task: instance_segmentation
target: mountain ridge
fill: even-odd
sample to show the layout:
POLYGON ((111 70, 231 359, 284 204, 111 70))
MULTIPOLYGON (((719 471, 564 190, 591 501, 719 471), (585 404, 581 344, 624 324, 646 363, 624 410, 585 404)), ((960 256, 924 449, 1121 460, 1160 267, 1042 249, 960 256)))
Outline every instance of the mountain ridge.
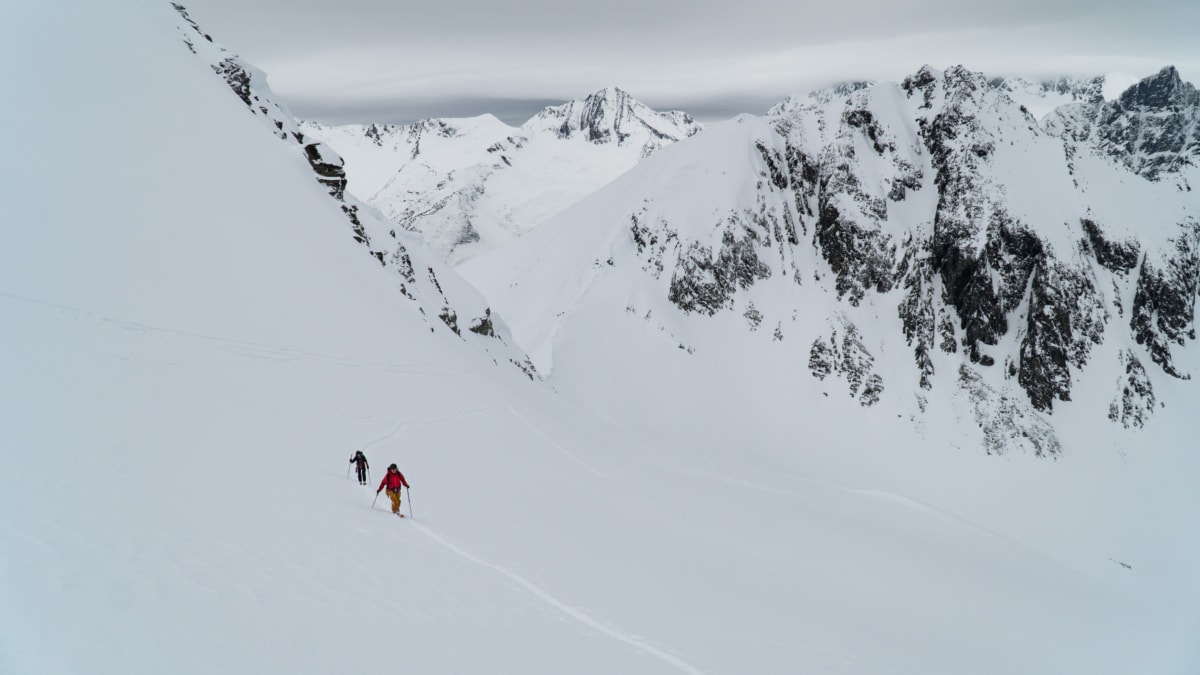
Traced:
POLYGON ((509 126, 489 114, 470 118, 431 118, 408 125, 347 125, 332 127, 304 122, 305 133, 327 140, 349 157, 350 189, 379 208, 402 229, 418 232, 444 257, 457 262, 511 240, 605 183, 664 146, 696 133, 702 126, 684 112, 655 112, 619 88, 607 87, 584 98, 543 109, 518 128, 509 126))
POLYGON ((493 357, 515 366, 531 378, 537 376, 525 355, 512 345, 506 328, 488 307, 481 305, 477 295, 425 249, 423 242, 404 233, 400 234, 373 209, 347 193, 347 180, 344 160, 327 145, 308 136, 287 109, 277 101, 266 80, 267 75, 211 40, 190 17, 185 7, 177 3, 170 3, 183 21, 177 26, 182 40, 192 54, 205 61, 273 135, 286 143, 300 148, 318 183, 325 187, 344 215, 354 240, 365 247, 372 258, 393 274, 400 294, 417 304, 422 317, 434 317, 462 340, 475 344, 493 357))
MULTIPOLYGON (((845 378, 849 393, 868 407, 896 386, 920 417, 932 388, 947 387, 969 400, 985 450, 999 454, 1020 447, 1051 458, 1061 453, 1051 413, 1072 401, 1083 373, 1097 357, 1118 384, 1109 402, 1092 413, 1124 426, 1142 427, 1163 402, 1153 393, 1168 385, 1149 368, 1171 378, 1189 377, 1175 362, 1184 348, 1193 351, 1199 212, 1187 192, 1133 173, 1101 145, 1045 128, 1008 94, 1008 84, 956 66, 943 72, 926 66, 902 82, 846 87, 844 94, 778 107, 765 124, 748 116, 722 126, 726 141, 716 141, 717 126, 643 164, 548 224, 566 251, 567 232, 592 231, 600 249, 572 254, 567 267, 589 266, 625 292, 651 297, 650 310, 713 317, 732 311, 785 336, 800 305, 768 307, 765 296, 814 284, 826 287, 844 308, 829 308, 829 332, 809 338, 811 376, 845 378), (855 307, 890 305, 911 360, 903 383, 879 375, 879 350, 897 346, 846 314, 855 307), (712 135, 710 156, 695 149, 712 135)), ((561 366, 552 343, 588 288, 571 291, 545 308, 520 297, 565 272, 557 268, 523 271, 522 257, 553 259, 547 235, 513 253, 498 252, 462 268, 511 318, 517 340, 552 373, 561 366)), ((621 314, 620 306, 591 308, 600 316, 621 314)), ((1180 163, 1172 175, 1186 182, 1188 164, 1180 163)))

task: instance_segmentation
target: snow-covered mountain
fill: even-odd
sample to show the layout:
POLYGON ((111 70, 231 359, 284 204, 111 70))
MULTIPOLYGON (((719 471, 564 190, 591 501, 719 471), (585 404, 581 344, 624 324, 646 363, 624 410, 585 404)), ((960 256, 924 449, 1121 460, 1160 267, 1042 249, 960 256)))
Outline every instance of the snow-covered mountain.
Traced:
POLYGON ((301 125, 306 134, 322 139, 346 157, 350 190, 381 210, 401 228, 421 233, 434 249, 452 261, 460 261, 500 245, 525 232, 605 184, 662 147, 697 133, 702 126, 683 112, 655 112, 615 86, 597 92, 583 99, 547 108, 516 129, 490 115, 461 119, 428 119, 409 125, 358 125, 328 126, 307 122, 301 125))
MULTIPOLYGON (((766 446, 790 452, 853 452, 864 442, 883 453, 901 450, 892 440, 914 434, 931 447, 996 456, 1059 459, 1124 484, 1122 461, 1155 462, 1165 454, 1196 471, 1188 455, 1197 392, 1191 379, 1200 363, 1195 337, 1200 201, 1173 182, 1147 180, 1096 147, 1047 132, 1000 87, 978 72, 925 69, 901 82, 853 88, 844 99, 798 105, 767 119, 745 116, 666 149, 518 242, 459 268, 488 295, 553 387, 617 420, 693 442, 725 444, 734 454, 766 446), (683 401, 706 416, 665 409, 660 401, 683 401), (836 399, 860 408, 860 415, 836 412, 836 399), (880 434, 864 441, 862 425, 880 434)), ((1157 492, 1162 510, 1195 512, 1196 497, 1188 487, 1170 497, 1157 492)), ((1105 498, 1087 501, 1097 522, 1113 521, 1124 508, 1105 498)), ((1058 533, 1025 531, 1045 551, 1058 533)))
MULTIPOLYGON (((797 209, 790 167, 768 158, 782 121, 727 124, 650 156, 641 253, 631 230, 593 227, 591 219, 554 255, 587 261, 538 292, 573 290, 554 346, 551 382, 530 378, 507 362, 508 344, 468 330, 455 331, 440 310, 454 308, 460 329, 486 317, 488 304, 407 234, 339 191, 338 159, 297 135, 254 70, 214 45, 168 4, 65 1, 7 7, 0 23, 0 57, 21 67, 10 72, 12 91, 38 92, 0 110, 0 128, 21 130, 5 141, 12 158, 0 183, 0 671, 6 675, 368 672, 390 662, 417 673, 1192 673, 1200 663, 1196 456, 1182 440, 1196 428, 1182 417, 1191 385, 1147 367, 1160 407, 1141 429, 1098 423, 1067 405, 1054 405, 1062 458, 1055 463, 1014 452, 1000 459, 955 435, 962 428, 938 397, 955 398, 938 371, 921 430, 894 397, 892 370, 915 376, 909 346, 873 354, 886 389, 866 408, 839 374, 815 379, 808 367, 807 321, 822 330, 829 308, 859 323, 858 340, 870 350, 901 318, 868 289, 855 306, 803 269, 802 285, 772 286, 749 256, 777 268, 764 249, 735 245, 735 265, 712 268, 714 278, 755 280, 730 297, 754 294, 756 307, 685 312, 660 293, 671 286, 607 284, 632 270, 653 280, 660 222, 650 215, 727 217, 712 211, 732 198, 747 209, 797 209), (372 505, 372 490, 347 479, 353 449, 364 449, 376 480, 390 462, 399 462, 413 488, 405 492, 406 521, 372 505), (610 261, 590 256, 595 236, 627 237, 610 261), (728 167, 702 164, 715 150, 728 167)), ((813 263, 816 249, 784 244, 787 219, 771 230, 780 265, 813 263)), ((1170 345, 1175 368, 1192 372, 1196 350, 1170 345)), ((678 301, 703 307, 715 297, 695 284, 678 301)), ((589 211, 620 213, 627 204, 591 197, 589 211)), ((933 201, 930 183, 904 189, 914 202, 933 201)), ((796 238, 808 240, 815 226, 796 210, 796 238)), ((1075 389, 1108 395, 1103 376, 1075 389)), ((617 179, 626 195, 642 190, 627 178, 617 179)), ((870 94, 902 106, 907 96, 870 94)))
MULTIPOLYGON (((1112 92, 1116 82, 1124 79, 1121 75, 1114 78, 1102 75, 1088 78, 1066 76, 1036 81, 1020 77, 992 77, 988 84, 994 88, 1004 90, 1007 95, 1039 120, 1062 106, 1077 103, 1097 105, 1120 94, 1120 90, 1112 92)), ((844 83, 833 87, 819 89, 802 96, 792 96, 772 108, 767 115, 776 116, 790 113, 796 108, 815 105, 824 106, 836 101, 841 101, 854 91, 871 86, 872 82, 861 81, 844 83)))
POLYGON ((805 354, 812 377, 845 381, 849 394, 867 406, 889 397, 919 422, 942 393, 965 404, 979 445, 998 454, 1017 447, 1053 457, 1062 450, 1051 412, 1075 399, 1081 384, 1102 373, 1108 395, 1082 404, 1097 423, 1107 418, 1119 426, 1142 426, 1163 404, 1156 392, 1191 373, 1176 362, 1193 342, 1200 247, 1200 201, 1178 184, 1148 181, 1128 169, 1148 155, 1187 182, 1196 105, 1189 85, 1156 85, 1171 69, 1132 88, 1111 110, 1128 111, 1148 90, 1167 111, 1140 107, 1128 113, 1135 123, 1109 111, 1095 144, 1047 132, 1010 96, 1007 84, 958 67, 942 72, 927 68, 900 83, 852 87, 845 98, 782 106, 769 118, 742 117, 657 157, 552 222, 546 235, 464 269, 514 321, 517 338, 545 368, 562 368, 557 342, 571 322, 615 321, 623 313, 652 318, 687 353, 709 328, 691 317, 742 316, 745 322, 737 343, 710 347, 721 354, 766 349, 805 354), (1119 154, 1109 132, 1165 115, 1162 127, 1180 132, 1168 142, 1140 136, 1119 154), (591 308, 597 317, 576 316, 599 286, 623 287, 631 299, 591 308), (805 348, 776 343, 797 333, 805 348))

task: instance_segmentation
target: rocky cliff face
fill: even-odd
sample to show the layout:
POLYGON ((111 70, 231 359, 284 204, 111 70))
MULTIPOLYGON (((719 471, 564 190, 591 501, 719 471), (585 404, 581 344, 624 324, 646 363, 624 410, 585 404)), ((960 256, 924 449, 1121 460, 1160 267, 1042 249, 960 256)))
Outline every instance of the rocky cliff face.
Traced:
MULTIPOLYGON (((579 230, 617 228, 617 241, 596 253, 593 279, 570 293, 553 325, 563 325, 588 289, 612 283, 634 297, 657 296, 670 310, 640 305, 625 311, 671 325, 663 311, 718 321, 726 314, 746 319, 746 350, 798 349, 788 337, 800 334, 809 372, 816 382, 845 381, 847 393, 864 407, 888 398, 913 402, 915 418, 948 399, 975 424, 986 452, 999 454, 1020 448, 1048 458, 1061 452, 1052 417, 1060 407, 1075 404, 1083 376, 1104 372, 1115 385, 1092 414, 1128 428, 1152 423, 1162 379, 1190 377, 1178 364, 1181 350, 1194 349, 1196 298, 1200 281, 1200 202, 1187 191, 1188 167, 1194 156, 1196 93, 1169 68, 1137 85, 1112 104, 1097 98, 1101 81, 1062 84, 1079 99, 1044 126, 1012 95, 1012 83, 956 67, 941 71, 925 67, 902 82, 850 85, 778 105, 766 119, 744 117, 663 152, 591 200, 607 206, 593 215, 576 208, 548 226, 579 230)), ((696 351, 681 332, 673 338, 690 354, 696 351)), ((529 275, 514 284, 545 284, 529 275)))
MULTIPOLYGON (((898 310, 921 372, 921 387, 929 386, 933 347, 951 354, 962 349, 964 385, 971 371, 998 368, 1022 390, 1032 410, 1048 414, 1057 402, 1070 401, 1075 380, 1108 332, 1131 336, 1168 375, 1185 376, 1173 367, 1169 349, 1193 339, 1197 271, 1195 201, 1179 200, 1171 236, 1138 264, 1139 243, 1114 237, 1106 226, 1086 218, 1088 195, 1078 193, 1079 213, 1049 234, 1040 223, 1052 224, 1038 210, 1058 211, 1049 204, 1022 205, 1011 172, 1041 173, 1047 169, 1006 157, 1002 147, 1045 148, 1049 157, 1059 145, 1067 158, 1092 148, 1072 146, 1079 138, 1048 136, 995 82, 958 67, 939 73, 926 68, 901 84, 907 102, 915 104, 916 145, 901 160, 894 156, 897 146, 871 125, 870 108, 853 100, 842 117, 840 134, 852 128, 862 136, 860 145, 876 152, 870 162, 854 161, 861 153, 835 141, 818 184, 837 186, 837 199, 854 198, 855 211, 824 202, 819 210, 816 243, 826 263, 839 275, 838 288, 852 304, 866 292, 887 293, 893 286, 907 289, 898 310), (888 207, 903 201, 909 188, 919 188, 925 171, 931 172, 936 201, 927 229, 897 238, 895 219, 888 217, 888 207), (860 190, 884 167, 879 187, 900 186, 906 190, 870 195, 860 190), (1130 309, 1118 303, 1135 288, 1130 309)), ((1193 87, 1180 83, 1173 69, 1167 69, 1130 89, 1114 105, 1099 105, 1094 148, 1150 180, 1191 161, 1194 120, 1199 108, 1193 87)), ((1134 385, 1126 397, 1149 388, 1135 358, 1125 358, 1134 385)), ((1061 176, 1074 170, 1064 162, 1049 168, 1061 176)), ((888 128, 901 129, 908 120, 892 120, 888 128)))
POLYGON ((1166 179, 1180 180, 1184 190, 1190 190, 1195 179, 1188 179, 1185 174, 1195 171, 1200 165, 1200 93, 1192 84, 1182 81, 1176 68, 1168 66, 1155 75, 1147 78, 1126 90, 1117 100, 1110 102, 1099 101, 1068 107, 1057 112, 1047 123, 1049 129, 1072 138, 1109 156, 1145 178, 1155 181, 1166 179))

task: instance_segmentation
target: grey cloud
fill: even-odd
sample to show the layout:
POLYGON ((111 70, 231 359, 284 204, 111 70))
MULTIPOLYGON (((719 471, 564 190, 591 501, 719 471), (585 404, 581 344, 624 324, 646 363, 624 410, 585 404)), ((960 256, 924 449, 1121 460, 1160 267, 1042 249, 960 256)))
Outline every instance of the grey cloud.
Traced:
POLYGON ((547 104, 578 97, 605 86, 618 85, 655 108, 681 108, 699 117, 715 119, 741 112, 760 112, 785 96, 834 82, 855 79, 899 79, 926 62, 940 68, 959 63, 992 74, 1036 76, 1101 74, 1120 71, 1144 77, 1172 63, 1191 81, 1200 80, 1200 44, 1193 35, 1200 22, 1200 4, 1192 0, 1152 0, 1135 5, 1124 0, 947 0, 808 2, 749 0, 721 4, 679 0, 608 0, 604 3, 551 0, 401 2, 375 0, 189 0, 189 11, 214 37, 268 72, 273 87, 300 115, 330 121, 405 121, 430 116, 465 116, 489 112, 515 123, 547 104))

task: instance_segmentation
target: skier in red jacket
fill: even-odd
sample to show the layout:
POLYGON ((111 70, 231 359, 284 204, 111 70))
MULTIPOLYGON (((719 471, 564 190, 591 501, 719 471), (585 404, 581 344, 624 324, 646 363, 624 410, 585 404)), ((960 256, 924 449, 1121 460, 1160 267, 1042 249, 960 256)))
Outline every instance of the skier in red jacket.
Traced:
POLYGON ((386 488, 388 497, 391 499, 392 507, 392 512, 402 517, 405 517, 399 513, 401 501, 401 487, 408 488, 409 486, 403 475, 398 469, 396 464, 391 464, 386 473, 377 490, 377 494, 386 488))

